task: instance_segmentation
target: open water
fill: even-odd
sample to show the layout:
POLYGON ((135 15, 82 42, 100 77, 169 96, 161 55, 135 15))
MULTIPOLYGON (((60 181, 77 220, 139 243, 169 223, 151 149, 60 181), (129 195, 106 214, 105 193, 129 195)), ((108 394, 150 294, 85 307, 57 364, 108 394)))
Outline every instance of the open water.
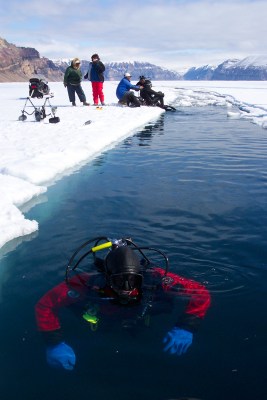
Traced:
POLYGON ((165 400, 191 397, 206 400, 258 400, 267 398, 266 377, 267 365, 266 316, 267 300, 267 200, 267 132, 246 121, 227 119, 225 109, 215 107, 182 109, 164 115, 155 123, 150 125, 70 176, 65 177, 52 186, 27 213, 27 217, 40 221, 39 232, 21 243, 16 249, 2 258, 0 274, 1 327, 0 336, 0 392, 2 400, 84 400, 124 400, 165 400), (212 304, 199 330, 194 336, 193 344, 186 354, 180 357, 166 355, 162 350, 161 338, 172 326, 176 316, 168 315, 157 317, 149 329, 130 335, 122 330, 82 334, 79 323, 65 310, 64 317, 66 340, 76 350, 77 366, 72 372, 51 369, 46 365, 44 344, 35 327, 34 305, 45 292, 64 279, 65 267, 74 249, 87 239, 103 235, 111 238, 129 236, 140 245, 151 245, 165 251, 170 259, 171 270, 205 284, 211 294, 212 304))

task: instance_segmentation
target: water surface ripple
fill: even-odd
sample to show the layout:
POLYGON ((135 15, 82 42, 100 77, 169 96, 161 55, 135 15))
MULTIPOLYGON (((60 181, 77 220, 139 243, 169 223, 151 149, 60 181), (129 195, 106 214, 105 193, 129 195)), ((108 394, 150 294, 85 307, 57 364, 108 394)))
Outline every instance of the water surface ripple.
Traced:
POLYGON ((267 148, 267 132, 246 121, 227 119, 225 109, 218 107, 197 107, 180 109, 175 113, 167 113, 155 123, 147 125, 144 129, 90 163, 74 174, 66 177, 50 188, 44 199, 27 213, 27 218, 36 218, 40 223, 38 235, 24 242, 2 260, 1 278, 1 320, 5 322, 1 335, 1 376, 6 378, 0 383, 4 400, 15 400, 19 391, 20 397, 34 400, 86 398, 101 400, 108 398, 119 400, 149 399, 158 400, 189 397, 207 400, 241 400, 262 399, 266 397, 266 346, 267 232, 267 174, 266 170, 267 148), (161 337, 171 325, 168 316, 160 317, 150 330, 135 337, 97 335, 80 338, 78 327, 68 323, 69 340, 75 345, 79 355, 77 370, 71 375, 50 370, 45 363, 43 346, 35 330, 33 307, 38 298, 64 277, 65 266, 73 250, 87 239, 100 235, 109 235, 113 237, 131 236, 138 244, 157 246, 168 254, 172 271, 204 283, 212 295, 212 305, 188 353, 180 358, 168 357, 162 352, 161 337), (12 381, 16 382, 16 390, 12 388, 12 381))

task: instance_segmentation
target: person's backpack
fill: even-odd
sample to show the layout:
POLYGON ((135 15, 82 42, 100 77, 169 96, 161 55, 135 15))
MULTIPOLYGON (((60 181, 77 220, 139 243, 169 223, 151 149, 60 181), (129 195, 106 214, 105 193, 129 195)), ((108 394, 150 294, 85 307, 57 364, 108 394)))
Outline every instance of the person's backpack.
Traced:
POLYGON ((31 78, 30 80, 29 78, 29 96, 32 98, 43 98, 44 95, 48 95, 50 91, 49 87, 47 83, 44 79, 35 78, 31 78))

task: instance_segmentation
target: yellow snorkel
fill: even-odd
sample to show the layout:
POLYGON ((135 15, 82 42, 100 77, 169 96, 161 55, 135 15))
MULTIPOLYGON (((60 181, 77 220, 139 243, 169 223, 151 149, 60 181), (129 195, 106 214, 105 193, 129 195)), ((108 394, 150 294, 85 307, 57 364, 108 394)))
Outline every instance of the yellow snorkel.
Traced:
POLYGON ((91 251, 94 253, 103 249, 105 249, 112 246, 112 242, 111 241, 104 243, 93 247, 92 246, 91 251))

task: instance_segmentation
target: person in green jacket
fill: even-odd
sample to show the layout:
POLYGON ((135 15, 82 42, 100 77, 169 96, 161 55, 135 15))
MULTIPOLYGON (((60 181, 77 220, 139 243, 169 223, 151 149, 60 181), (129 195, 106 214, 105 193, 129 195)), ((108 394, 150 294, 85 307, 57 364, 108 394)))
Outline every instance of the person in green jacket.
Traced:
POLYGON ((81 85, 82 75, 80 68, 80 61, 78 58, 74 58, 71 63, 71 64, 66 70, 64 76, 64 86, 67 87, 69 99, 72 104, 72 106, 76 106, 75 97, 75 93, 76 93, 79 99, 85 106, 89 106, 90 104, 86 102, 86 97, 81 85))

